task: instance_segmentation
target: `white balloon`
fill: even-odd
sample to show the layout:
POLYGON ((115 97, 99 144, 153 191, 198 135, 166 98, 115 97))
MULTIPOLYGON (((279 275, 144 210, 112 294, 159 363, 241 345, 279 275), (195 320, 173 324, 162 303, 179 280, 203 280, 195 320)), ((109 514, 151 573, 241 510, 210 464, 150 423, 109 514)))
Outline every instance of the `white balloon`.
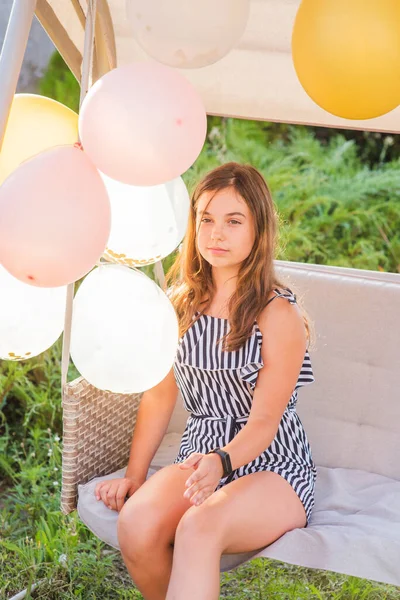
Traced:
POLYGON ((121 265, 103 265, 90 272, 81 284, 74 300, 71 339, 71 357, 77 369, 86 380, 97 388, 118 393, 139 393, 151 388, 163 380, 173 365, 178 343, 178 323, 175 311, 170 301, 161 289, 148 277, 142 273, 121 265))
POLYGON ((66 304, 66 286, 51 288, 44 288, 28 285, 15 278, 0 265, 0 359, 7 360, 24 360, 41 354, 56 342, 63 330, 66 304))
POLYGON ((229 52, 237 43, 245 30, 250 10, 250 0, 127 0, 126 4, 127 16, 135 39, 147 53, 161 63, 180 68, 198 68, 215 63, 229 52))
POLYGON ((189 217, 190 201, 187 189, 181 177, 161 185, 140 187, 122 183, 100 173, 107 189, 111 206, 111 231, 104 257, 110 261, 133 267, 151 264, 158 261, 167 256, 178 246, 185 234, 189 217))

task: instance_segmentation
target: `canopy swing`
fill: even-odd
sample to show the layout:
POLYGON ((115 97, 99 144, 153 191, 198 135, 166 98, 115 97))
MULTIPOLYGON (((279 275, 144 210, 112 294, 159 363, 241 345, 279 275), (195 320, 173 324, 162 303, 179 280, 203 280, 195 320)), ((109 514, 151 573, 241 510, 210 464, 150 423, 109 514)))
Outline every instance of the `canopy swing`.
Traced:
MULTIPOLYGON (((308 528, 291 531, 269 546, 257 552, 221 556, 221 571, 228 570, 254 557, 264 556, 303 566, 330 570, 400 586, 400 476, 398 439, 400 418, 397 384, 400 361, 395 332, 399 331, 400 275, 346 268, 276 261, 277 274, 302 296, 317 331, 317 342, 312 354, 316 382, 305 393, 298 410, 309 437, 318 472, 315 507, 308 528)), ((141 394, 122 395, 98 390, 81 377, 71 382, 66 381, 69 354, 67 325, 63 359, 63 452, 62 509, 66 514, 77 508, 80 518, 101 539, 118 549, 116 526, 118 514, 95 500, 94 489, 99 478, 122 476, 127 462, 141 394)), ((262 50, 258 65, 275 77, 282 95, 297 83, 290 70, 290 51, 287 47, 287 35, 299 2, 266 1, 253 3, 252 17, 243 40, 228 56, 210 67, 191 70, 188 75, 202 95, 209 113, 275 121, 349 127, 349 121, 330 115, 311 102, 301 88, 292 96, 293 88, 283 102, 273 103, 268 95, 257 93, 258 78, 254 76, 254 48, 260 41, 259 22, 268 23, 267 15, 278 17, 277 31, 269 37, 264 33, 262 50), (264 46, 267 38, 275 46, 286 46, 284 75, 274 48, 264 46), (238 90, 234 81, 244 81, 247 72, 254 77, 238 90)), ((126 26, 115 2, 99 0, 95 32, 95 52, 92 63, 92 78, 119 63, 137 58, 146 59, 144 53, 126 33, 126 26)), ((148 476, 175 459, 187 417, 179 393, 177 403, 166 434, 152 462, 148 476)), ((83 21, 77 2, 65 3, 39 1, 42 13, 52 4, 52 34, 61 51, 71 50, 71 40, 77 32, 67 28, 68 38, 56 34, 68 10, 74 8, 83 21)), ((368 120, 368 128, 395 131, 395 110, 390 115, 368 120)), ((162 263, 155 263, 155 276, 163 284, 162 263)), ((365 128, 365 122, 352 122, 353 127, 365 128)), ((70 67, 79 72, 71 56, 70 67)), ((86 37, 86 53, 90 45, 86 37)))
MULTIPOLYGON (((399 459, 400 408, 397 380, 400 364, 397 342, 399 333, 400 275, 363 270, 280 261, 275 261, 278 276, 303 298, 318 335, 312 354, 316 382, 301 397, 298 410, 310 440, 318 473, 315 506, 308 528, 293 530, 269 546, 256 552, 222 556, 221 570, 228 570, 254 557, 264 556, 303 566, 335 571, 400 586, 400 463, 399 459)), ((186 74, 202 96, 209 114, 275 121, 398 133, 400 107, 388 114, 368 121, 348 121, 324 112, 309 99, 297 81, 291 64, 289 35, 300 0, 253 0, 249 25, 238 47, 217 64, 186 74), (268 85, 262 82, 259 73, 268 73, 268 85)), ((117 549, 116 523, 118 515, 95 500, 94 488, 99 478, 122 476, 127 461, 141 394, 124 395, 101 391, 81 378, 67 382, 73 286, 69 286, 63 353, 62 397, 64 434, 63 439, 62 511, 66 514, 76 509, 84 522, 101 539, 117 549)), ((36 0, 36 15, 81 84, 84 95, 89 83, 116 66, 135 59, 147 59, 129 35, 119 0, 98 0, 96 19, 91 9, 94 3, 81 0, 36 0)), ((182 399, 178 394, 176 406, 163 441, 152 462, 148 475, 174 461, 186 420, 182 399)), ((155 263, 156 276, 161 286, 163 282, 161 263, 155 263)))
MULTIPOLYGON (((221 570, 228 570, 252 558, 263 556, 302 566, 334 571, 400 586, 400 481, 399 442, 400 404, 398 400, 398 377, 400 362, 398 343, 400 328, 398 313, 400 298, 400 275, 347 268, 276 261, 277 275, 303 297, 317 333, 317 340, 312 355, 315 383, 300 397, 298 412, 309 437, 317 470, 315 506, 308 527, 287 533, 274 543, 258 552, 222 556, 221 570)), ((116 526, 118 514, 94 498, 94 487, 99 480, 123 475, 127 463, 140 395, 121 395, 99 391, 83 379, 79 378, 64 385, 63 400, 64 426, 62 508, 66 514, 77 508, 80 518, 98 537, 118 549, 116 526)), ((173 461, 178 451, 187 416, 179 394, 176 406, 163 441, 152 462, 149 474, 173 461)))

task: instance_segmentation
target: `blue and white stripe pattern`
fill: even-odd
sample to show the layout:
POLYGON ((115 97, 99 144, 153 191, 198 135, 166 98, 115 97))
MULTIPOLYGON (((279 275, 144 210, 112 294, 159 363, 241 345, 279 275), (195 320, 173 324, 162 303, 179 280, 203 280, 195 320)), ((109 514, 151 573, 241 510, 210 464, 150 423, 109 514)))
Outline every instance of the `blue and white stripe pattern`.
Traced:
MULTIPOLYGON (((214 448, 226 445, 246 423, 250 412, 259 369, 264 365, 261 354, 262 334, 256 321, 251 335, 241 349, 224 353, 217 341, 229 331, 229 320, 196 313, 194 319, 198 317, 180 340, 174 364, 175 377, 183 398, 185 407, 190 414, 181 442, 179 453, 174 462, 181 462, 194 452, 206 453, 214 448)), ((306 434, 296 411, 298 389, 313 382, 314 378, 309 354, 307 350, 296 385, 280 422, 277 434, 269 447, 257 458, 236 470, 228 477, 221 479, 216 490, 233 480, 250 473, 266 470, 278 473, 290 483, 304 505, 308 523, 313 508, 316 471, 306 434)), ((274 289, 275 295, 269 302, 278 297, 286 298, 294 305, 297 297, 286 287, 283 291, 274 289)))

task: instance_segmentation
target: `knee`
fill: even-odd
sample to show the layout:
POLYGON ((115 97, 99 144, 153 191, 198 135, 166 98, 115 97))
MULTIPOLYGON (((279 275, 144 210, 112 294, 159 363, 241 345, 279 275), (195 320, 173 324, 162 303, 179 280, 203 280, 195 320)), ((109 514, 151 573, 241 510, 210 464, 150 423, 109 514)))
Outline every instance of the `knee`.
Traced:
POLYGON ((197 541, 201 539, 218 538, 218 527, 214 518, 213 511, 206 508, 206 507, 201 506, 197 507, 192 507, 187 510, 181 518, 176 531, 176 542, 178 539, 181 543, 187 541, 188 544, 193 543, 193 539, 197 541))
POLYGON ((134 503, 133 498, 131 502, 127 502, 120 512, 118 517, 117 528, 117 535, 121 553, 133 562, 139 562, 147 557, 160 542, 160 535, 159 518, 151 505, 135 502, 134 503))

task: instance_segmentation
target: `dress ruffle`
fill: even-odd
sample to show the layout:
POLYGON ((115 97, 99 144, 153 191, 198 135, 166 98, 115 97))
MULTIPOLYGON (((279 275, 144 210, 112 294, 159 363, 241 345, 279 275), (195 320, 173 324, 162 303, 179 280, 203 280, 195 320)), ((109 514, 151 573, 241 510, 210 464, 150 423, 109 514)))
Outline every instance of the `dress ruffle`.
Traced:
MULTIPOLYGON (((249 385, 251 390, 255 388, 259 371, 264 365, 261 353, 262 334, 255 320, 252 334, 246 341, 244 347, 236 351, 223 352, 220 344, 214 344, 215 340, 224 336, 229 330, 229 320, 215 317, 197 312, 194 316, 197 322, 196 327, 186 334, 185 343, 181 345, 177 358, 181 364, 206 371, 237 370, 240 378, 244 383, 249 385), (213 350, 207 353, 207 358, 204 358, 202 349, 209 346, 213 350)), ((281 290, 275 289, 274 291, 277 297, 284 297, 291 303, 296 303, 296 296, 288 287, 281 290)))
POLYGON ((255 388, 259 370, 264 366, 261 353, 262 334, 255 321, 252 334, 241 349, 233 351, 223 351, 220 343, 216 345, 213 353, 207 355, 207 360, 203 361, 203 357, 199 349, 204 347, 204 336, 214 337, 217 333, 219 339, 229 331, 228 319, 217 319, 208 315, 201 315, 198 321, 198 325, 195 336, 186 336, 186 344, 182 346, 177 358, 180 364, 208 371, 231 370, 237 370, 242 381, 250 385, 251 389, 255 388), (216 332, 214 327, 219 327, 216 332))
POLYGON ((250 385, 253 390, 256 385, 259 370, 265 365, 261 359, 257 362, 250 362, 243 366, 240 370, 240 376, 242 380, 250 385))

